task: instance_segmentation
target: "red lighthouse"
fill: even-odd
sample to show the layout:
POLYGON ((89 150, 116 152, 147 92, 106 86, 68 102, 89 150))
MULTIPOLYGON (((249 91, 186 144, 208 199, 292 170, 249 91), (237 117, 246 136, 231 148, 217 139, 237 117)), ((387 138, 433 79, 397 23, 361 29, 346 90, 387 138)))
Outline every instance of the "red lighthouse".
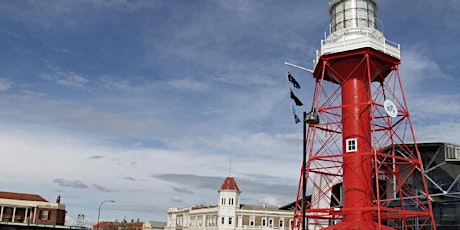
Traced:
POLYGON ((313 77, 315 86, 311 112, 305 115, 305 153, 309 156, 303 168, 299 188, 304 187, 312 194, 310 198, 299 190, 292 229, 436 229, 427 184, 410 117, 398 69, 400 62, 400 45, 387 41, 377 26, 376 13, 378 6, 378 0, 335 0, 328 5, 331 18, 330 33, 321 43, 314 65, 313 77), (414 144, 415 148, 406 147, 406 143, 414 144))

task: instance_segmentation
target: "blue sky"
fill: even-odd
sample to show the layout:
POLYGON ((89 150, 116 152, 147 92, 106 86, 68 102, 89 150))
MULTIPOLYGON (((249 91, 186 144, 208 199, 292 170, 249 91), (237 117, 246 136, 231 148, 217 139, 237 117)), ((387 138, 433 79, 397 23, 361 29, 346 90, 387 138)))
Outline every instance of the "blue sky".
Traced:
MULTIPOLYGON (((58 194, 67 206, 67 224, 74 224, 78 214, 84 214, 86 224, 96 223, 99 204, 108 198, 116 202, 104 204, 101 220, 136 219, 166 221, 167 208, 217 203, 219 187, 231 170, 242 192, 242 203, 282 205, 295 200, 301 160, 301 126, 295 125, 291 113, 285 61, 310 68, 329 20, 327 11, 328 1, 312 0, 251 0, 189 0, 150 1, 124 0, 52 0, 34 1, 0 1, 0 107, 0 154, 1 190, 39 194, 52 202, 58 194)), ((418 142, 443 141, 460 144, 460 80, 457 73, 459 64, 460 2, 454 0, 438 1, 418 0, 381 0, 378 13, 386 38, 401 45, 402 62, 400 70, 418 142)), ((309 73, 293 68, 288 68, 303 87, 298 97, 308 105, 311 101, 313 82, 309 73)))

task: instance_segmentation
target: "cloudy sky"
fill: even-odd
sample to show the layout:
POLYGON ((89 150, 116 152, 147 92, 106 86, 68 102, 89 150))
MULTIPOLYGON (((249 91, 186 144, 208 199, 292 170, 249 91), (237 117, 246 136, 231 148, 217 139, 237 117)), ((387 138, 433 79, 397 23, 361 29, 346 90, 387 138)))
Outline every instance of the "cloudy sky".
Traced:
MULTIPOLYGON (((103 205, 101 220, 133 219, 166 221, 168 208, 217 203, 219 187, 227 175, 233 174, 242 192, 242 203, 282 205, 295 200, 300 169, 302 128, 294 123, 290 109, 289 85, 286 80, 284 61, 310 68, 329 21, 327 0, 150 0, 38 0, 0 1, 0 154, 1 190, 37 194, 53 202, 59 194, 67 207, 67 224, 74 224, 78 214, 85 214, 85 224, 94 224, 97 220, 98 207, 103 200, 115 200, 103 205)), ((457 73, 460 58, 460 2, 456 0, 435 1, 421 0, 381 0, 378 13, 386 38, 401 45, 402 62, 400 70, 418 142, 443 141, 460 144, 460 79, 457 73)), ((298 98, 310 105, 313 82, 309 73, 289 67, 291 72, 303 86, 298 98)))

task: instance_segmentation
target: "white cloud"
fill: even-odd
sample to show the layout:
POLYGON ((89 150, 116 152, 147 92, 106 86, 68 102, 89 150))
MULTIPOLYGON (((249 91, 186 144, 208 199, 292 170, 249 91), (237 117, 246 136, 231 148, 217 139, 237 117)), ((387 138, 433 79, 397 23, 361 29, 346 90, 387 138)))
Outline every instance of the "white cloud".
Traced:
POLYGON ((448 142, 459 143, 460 136, 456 135, 458 127, 460 110, 459 100, 460 102, 460 95, 456 93, 454 85, 458 84, 458 79, 451 77, 442 66, 432 56, 427 47, 415 45, 403 52, 403 63, 401 69, 401 77, 404 84, 403 86, 405 91, 409 109, 416 134, 417 141, 420 142, 444 141, 448 142))
POLYGON ((435 123, 440 122, 442 119, 434 120, 433 121, 433 117, 442 117, 447 120, 454 118, 458 118, 458 114, 460 114, 460 104, 458 103, 460 100, 460 95, 443 94, 442 92, 437 93, 433 94, 418 95, 418 97, 412 99, 412 102, 409 106, 409 108, 412 112, 412 108, 415 112, 414 116, 417 118, 435 123))
POLYGON ((12 86, 13 84, 9 79, 5 78, 0 78, 0 92, 3 92, 9 90, 12 86))
POLYGON ((281 204, 279 200, 275 197, 271 196, 267 196, 263 197, 260 201, 259 199, 259 203, 272 206, 271 205, 277 206, 284 205, 282 204, 281 204))
POLYGON ((172 189, 177 192, 180 193, 186 193, 193 194, 194 192, 186 187, 184 186, 172 186, 172 189))
POLYGON ((92 186, 96 189, 103 192, 108 192, 112 191, 112 190, 105 187, 97 184, 93 184, 92 186))
POLYGON ((208 89, 209 88, 208 84, 204 83, 203 81, 199 81, 194 79, 175 79, 168 81, 168 83, 172 88, 182 89, 186 89, 196 91, 204 91, 208 89))
POLYGON ((144 134, 152 131, 154 128, 153 124, 149 121, 136 120, 135 118, 124 116, 128 111, 122 110, 113 112, 105 110, 104 111, 95 109, 91 106, 85 105, 78 101, 62 99, 55 99, 47 95, 26 92, 22 94, 14 94, 5 96, 0 99, 0 105, 11 109, 0 112, 3 116, 12 115, 11 119, 15 120, 19 118, 24 122, 28 121, 32 121, 41 123, 45 123, 52 126, 66 127, 75 130, 93 133, 108 133, 112 132, 120 134, 123 133, 131 133, 144 134))
POLYGON ((160 1, 153 1, 131 0, 84 0, 86 1, 81 1, 78 3, 89 4, 93 4, 98 7, 105 7, 116 8, 124 10, 138 10, 148 8, 155 8, 161 6, 162 2, 160 1))
POLYGON ((436 79, 449 78, 442 70, 438 63, 429 56, 430 52, 423 47, 424 46, 415 45, 404 49, 403 48, 401 58, 403 61, 401 65, 400 70, 405 89, 409 92, 417 90, 420 84, 425 83, 430 80, 436 79))
POLYGON ((178 203, 182 203, 183 201, 183 199, 177 196, 174 196, 170 198, 170 202, 171 201, 178 203))
POLYGON ((427 142, 446 142, 456 144, 460 144, 460 120, 456 119, 458 120, 452 121, 445 121, 441 120, 434 125, 420 125, 415 128, 418 143, 427 142))
POLYGON ((127 177, 122 178, 125 180, 132 181, 136 181, 136 179, 132 177, 129 176, 127 177))
POLYGON ((72 180, 60 179, 56 179, 52 182, 54 182, 61 186, 66 187, 78 188, 85 189, 89 188, 88 185, 84 184, 82 181, 78 180, 70 181, 72 180))
POLYGON ((49 81, 54 82, 60 85, 77 88, 85 88, 85 86, 89 81, 87 78, 76 73, 68 71, 63 71, 55 70, 54 72, 50 73, 41 74, 40 76, 41 78, 49 81))
POLYGON ((145 122, 130 120, 126 119, 119 115, 114 113, 102 112, 94 111, 88 108, 77 108, 73 109, 69 108, 70 109, 63 109, 59 115, 49 121, 52 123, 58 123, 75 126, 75 128, 82 128, 87 130, 100 132, 104 133, 111 132, 117 132, 121 133, 128 132, 147 132, 153 130, 153 125, 145 122))

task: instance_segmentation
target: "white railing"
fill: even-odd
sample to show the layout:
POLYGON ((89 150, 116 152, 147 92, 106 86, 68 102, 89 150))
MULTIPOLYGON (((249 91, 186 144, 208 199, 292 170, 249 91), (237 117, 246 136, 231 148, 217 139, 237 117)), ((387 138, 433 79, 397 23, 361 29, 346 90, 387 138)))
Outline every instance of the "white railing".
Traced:
POLYGON ((325 39, 321 41, 321 45, 319 50, 317 50, 316 57, 314 64, 315 67, 318 62, 320 57, 324 55, 346 51, 351 50, 368 47, 381 51, 386 54, 396 58, 400 59, 400 45, 396 43, 390 41, 386 39, 380 31, 376 29, 367 27, 356 27, 354 28, 347 28, 336 31, 332 33, 325 39))

